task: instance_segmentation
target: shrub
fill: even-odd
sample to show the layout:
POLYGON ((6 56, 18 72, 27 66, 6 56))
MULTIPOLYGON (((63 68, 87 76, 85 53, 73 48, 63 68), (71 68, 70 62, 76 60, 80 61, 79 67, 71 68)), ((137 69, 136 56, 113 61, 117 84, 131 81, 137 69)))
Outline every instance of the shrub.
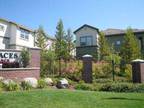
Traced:
POLYGON ((93 66, 93 77, 96 78, 107 78, 111 76, 112 74, 112 68, 111 64, 107 63, 94 63, 93 66))
POLYGON ((80 90, 84 90, 95 91, 99 91, 101 87, 102 84, 94 83, 92 84, 80 83, 76 85, 75 84, 75 89, 80 90))
POLYGON ((99 79, 95 79, 94 82, 97 83, 108 83, 113 81, 110 79, 105 78, 101 78, 99 79))
POLYGON ((27 67, 28 64, 29 66, 30 55, 29 51, 25 49, 23 49, 20 55, 21 57, 21 61, 23 65, 23 67, 27 67))
POLYGON ((134 85, 130 83, 106 83, 108 84, 103 84, 101 88, 100 87, 100 91, 105 91, 118 92, 128 92, 134 88, 134 85))
POLYGON ((67 79, 69 83, 69 85, 76 85, 78 83, 70 79, 67 79))
POLYGON ((44 79, 39 79, 38 82, 38 88, 44 88, 48 85, 47 84, 44 79))
POLYGON ((132 80, 132 68, 131 64, 127 64, 126 67, 125 71, 126 77, 128 80, 132 80))
POLYGON ((68 65, 64 68, 63 73, 63 77, 67 77, 69 79, 73 81, 79 82, 81 79, 81 72, 83 71, 82 68, 82 63, 79 59, 79 61, 72 61, 69 63, 66 64, 68 65))
POLYGON ((80 90, 90 90, 90 91, 94 90, 93 86, 90 84, 80 83, 82 84, 77 84, 75 87, 75 89, 80 90))
POLYGON ((30 85, 28 82, 22 81, 21 84, 22 89, 24 90, 28 90, 32 89, 31 83, 30 85))
POLYGON ((3 85, 1 81, 0 82, 0 91, 2 91, 3 85))
POLYGON ((94 83, 92 84, 80 83, 75 86, 75 89, 82 90, 98 91, 102 91, 115 92, 143 92, 144 94, 144 84, 140 84, 126 83, 111 82, 109 82, 104 84, 102 83, 94 83))
POLYGON ((19 84, 18 84, 14 82, 10 82, 7 84, 3 84, 3 88, 4 86, 5 90, 10 91, 16 91, 20 89, 20 88, 19 84))
POLYGON ((132 92, 140 92, 144 93, 144 84, 135 84, 134 87, 129 91, 132 92))

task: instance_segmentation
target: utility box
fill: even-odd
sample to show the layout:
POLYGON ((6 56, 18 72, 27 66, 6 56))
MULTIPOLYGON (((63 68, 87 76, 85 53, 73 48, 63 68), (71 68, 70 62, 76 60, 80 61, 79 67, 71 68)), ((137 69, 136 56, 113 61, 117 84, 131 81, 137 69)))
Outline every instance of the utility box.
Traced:
POLYGON ((134 83, 143 83, 144 81, 144 60, 136 59, 137 60, 133 60, 131 64, 132 64, 132 79, 134 83))
POLYGON ((85 82, 86 83, 92 83, 92 58, 94 58, 90 55, 85 55, 82 57, 83 63, 83 67, 82 78, 85 82))

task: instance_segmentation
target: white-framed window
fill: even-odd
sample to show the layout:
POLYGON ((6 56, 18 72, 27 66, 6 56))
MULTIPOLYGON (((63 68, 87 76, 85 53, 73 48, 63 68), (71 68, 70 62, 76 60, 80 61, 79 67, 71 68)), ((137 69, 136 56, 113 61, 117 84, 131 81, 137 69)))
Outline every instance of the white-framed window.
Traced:
POLYGON ((91 46, 92 44, 92 36, 84 36, 80 37, 80 46, 91 46))
POLYGON ((29 39, 29 31, 22 29, 20 29, 21 34, 20 32, 20 38, 27 40, 29 39))
POLYGON ((2 25, 0 25, 0 31, 4 32, 4 26, 2 25))
POLYGON ((116 45, 120 45, 121 43, 122 42, 118 40, 117 42, 116 40, 116 45))

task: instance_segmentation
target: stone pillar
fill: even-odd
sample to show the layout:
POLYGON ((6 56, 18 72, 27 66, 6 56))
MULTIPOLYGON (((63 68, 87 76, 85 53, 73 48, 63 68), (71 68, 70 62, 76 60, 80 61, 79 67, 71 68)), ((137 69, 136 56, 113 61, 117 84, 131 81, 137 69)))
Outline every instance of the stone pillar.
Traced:
POLYGON ((83 63, 83 67, 82 78, 85 82, 86 83, 92 83, 92 56, 90 55, 85 55, 82 57, 83 63))
POLYGON ((30 61, 29 67, 39 67, 40 69, 40 48, 30 48, 29 51, 31 56, 30 61))
POLYGON ((131 64, 132 64, 132 79, 134 83, 140 83, 144 82, 144 60, 136 59, 138 60, 133 60, 131 64))

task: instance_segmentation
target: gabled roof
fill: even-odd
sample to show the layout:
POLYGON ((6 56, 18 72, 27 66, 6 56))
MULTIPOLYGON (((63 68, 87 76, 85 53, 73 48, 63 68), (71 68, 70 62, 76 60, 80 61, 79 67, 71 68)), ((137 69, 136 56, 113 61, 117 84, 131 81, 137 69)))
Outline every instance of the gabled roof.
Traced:
POLYGON ((78 29, 74 31, 74 34, 76 34, 76 32, 77 32, 83 28, 86 27, 93 29, 99 32, 99 29, 95 27, 85 24, 79 28, 78 29))
MULTIPOLYGON (((118 35, 122 35, 126 34, 126 30, 120 29, 116 29, 110 28, 102 31, 102 33, 103 31, 106 36, 118 35)), ((131 29, 134 31, 132 32, 136 34, 137 33, 144 33, 144 29, 131 29)))
POLYGON ((33 32, 35 31, 29 28, 24 26, 12 21, 6 20, 8 19, 0 18, 0 20, 13 24, 21 28, 31 32, 33 32))

